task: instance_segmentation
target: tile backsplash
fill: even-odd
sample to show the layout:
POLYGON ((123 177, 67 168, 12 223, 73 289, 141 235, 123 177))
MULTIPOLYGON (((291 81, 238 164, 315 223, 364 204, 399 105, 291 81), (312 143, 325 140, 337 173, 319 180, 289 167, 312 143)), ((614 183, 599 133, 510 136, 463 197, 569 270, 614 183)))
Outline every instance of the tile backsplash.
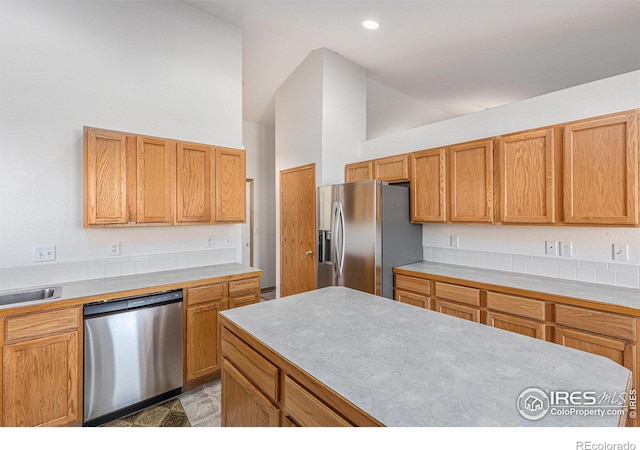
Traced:
POLYGON ((0 268, 0 290, 5 290, 56 283, 61 283, 109 277, 129 275, 228 263, 236 262, 236 248, 226 248, 184 252, 123 257, 112 257, 105 259, 100 259, 60 263, 40 263, 22 267, 0 268))
POLYGON ((632 264, 598 262, 556 257, 544 257, 454 249, 424 246, 423 251, 423 259, 427 261, 490 269, 562 279, 572 280, 623 287, 640 288, 640 266, 632 264))

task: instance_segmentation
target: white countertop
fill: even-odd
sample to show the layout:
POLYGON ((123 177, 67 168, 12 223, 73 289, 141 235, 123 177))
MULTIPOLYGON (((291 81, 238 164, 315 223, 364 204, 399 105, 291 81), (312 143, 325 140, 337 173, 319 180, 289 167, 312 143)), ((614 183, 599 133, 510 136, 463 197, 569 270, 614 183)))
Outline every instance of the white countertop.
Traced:
POLYGON ((620 416, 547 415, 536 421, 525 419, 516 409, 517 398, 527 389, 533 387, 548 391, 592 391, 614 395, 625 391, 631 371, 606 358, 379 297, 342 287, 330 287, 284 298, 224 311, 220 313, 270 348, 385 425, 394 426, 617 426, 620 416))
MULTIPOLYGON (((74 299, 95 297, 112 294, 115 296, 124 295, 128 292, 142 289, 161 290, 165 287, 178 284, 231 276, 259 274, 261 270, 235 263, 224 264, 164 271, 133 275, 95 279, 64 283, 51 283, 45 286, 62 286, 62 296, 52 300, 41 300, 10 305, 0 305, 0 310, 62 301, 74 299)), ((32 287, 0 292, 2 294, 38 288, 32 287)))

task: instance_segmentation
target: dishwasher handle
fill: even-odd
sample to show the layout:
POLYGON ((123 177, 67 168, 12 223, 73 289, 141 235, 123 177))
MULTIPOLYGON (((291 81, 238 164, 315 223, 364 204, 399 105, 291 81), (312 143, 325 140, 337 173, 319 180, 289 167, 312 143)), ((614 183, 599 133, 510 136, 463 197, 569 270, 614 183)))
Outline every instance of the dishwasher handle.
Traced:
POLYGON ((84 318, 88 317, 113 313, 127 310, 131 310, 171 303, 179 302, 183 300, 183 293, 181 289, 178 290, 168 291, 141 296, 129 297, 105 301, 90 303, 84 305, 84 318))

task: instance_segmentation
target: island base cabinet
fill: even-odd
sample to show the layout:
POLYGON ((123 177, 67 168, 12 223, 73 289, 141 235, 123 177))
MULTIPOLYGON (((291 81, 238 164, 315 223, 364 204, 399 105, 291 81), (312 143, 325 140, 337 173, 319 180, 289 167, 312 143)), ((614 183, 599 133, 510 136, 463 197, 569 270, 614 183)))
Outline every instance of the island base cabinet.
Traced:
POLYGON ((78 332, 73 332, 7 345, 3 349, 3 369, 4 373, 3 384, 3 425, 9 427, 54 426, 71 424, 79 421, 78 402, 78 332))
POLYGON ((351 427, 352 425, 326 405, 305 388, 286 375, 284 385, 284 408, 287 422, 292 422, 295 426, 314 427, 351 427))
POLYGON ((274 405, 236 368, 228 360, 224 359, 222 370, 222 392, 221 396, 222 408, 221 426, 228 427, 244 426, 251 427, 278 427, 280 423, 280 410, 274 405))

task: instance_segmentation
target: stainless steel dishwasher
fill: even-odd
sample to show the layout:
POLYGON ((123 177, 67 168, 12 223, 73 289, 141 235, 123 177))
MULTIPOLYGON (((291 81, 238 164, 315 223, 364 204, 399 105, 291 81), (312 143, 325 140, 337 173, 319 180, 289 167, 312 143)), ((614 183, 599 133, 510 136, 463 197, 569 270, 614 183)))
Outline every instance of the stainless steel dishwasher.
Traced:
POLYGON ((180 393, 183 379, 182 289, 149 295, 85 304, 84 309, 84 405, 83 426, 95 426, 113 420, 180 393))

